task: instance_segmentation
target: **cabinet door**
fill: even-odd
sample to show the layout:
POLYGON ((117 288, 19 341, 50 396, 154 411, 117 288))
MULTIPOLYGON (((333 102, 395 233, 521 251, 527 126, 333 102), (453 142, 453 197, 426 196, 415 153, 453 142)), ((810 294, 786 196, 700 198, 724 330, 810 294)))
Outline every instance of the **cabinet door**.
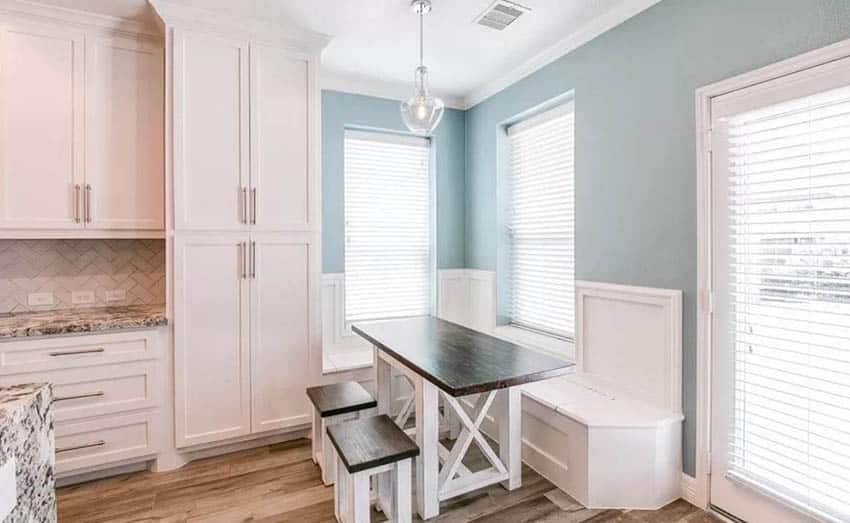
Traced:
POLYGON ((79 207, 76 186, 83 183, 83 130, 84 37, 80 33, 50 26, 16 23, 0 27, 0 228, 51 229, 78 228, 79 207))
POLYGON ((249 124, 248 105, 248 48, 247 43, 189 31, 174 30, 173 92, 174 128, 174 203, 175 228, 179 230, 240 230, 245 228, 249 162, 248 141, 249 124))
POLYGON ((251 44, 251 112, 252 132, 251 136, 252 166, 251 172, 252 202, 251 220, 255 230, 278 231, 307 230, 311 227, 310 219, 314 198, 308 154, 310 93, 309 64, 307 60, 291 56, 278 49, 251 44))
POLYGON ((177 237, 175 241, 175 302, 174 315, 175 337, 175 421, 177 446, 182 447, 240 436, 250 432, 250 373, 248 323, 248 288, 246 256, 247 236, 231 235, 177 237))
POLYGON ((86 182, 88 189, 90 220, 86 227, 101 229, 162 229, 164 224, 163 93, 163 52, 159 45, 140 40, 94 38, 87 46, 87 85, 86 182))
POLYGON ((311 271, 312 244, 308 237, 299 235, 273 236, 255 235, 252 243, 251 340, 252 380, 252 431, 257 432, 285 428, 310 422, 309 406, 304 390, 310 383, 310 344, 315 341, 311 326, 311 293, 315 276, 311 271))

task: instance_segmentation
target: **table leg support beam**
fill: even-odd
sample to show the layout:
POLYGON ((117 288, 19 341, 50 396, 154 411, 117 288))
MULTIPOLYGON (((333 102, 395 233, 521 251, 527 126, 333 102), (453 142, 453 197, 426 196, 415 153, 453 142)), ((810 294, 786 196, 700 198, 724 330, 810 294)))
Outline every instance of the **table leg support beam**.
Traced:
POLYGON ((521 486, 521 473, 522 459, 521 452, 522 446, 521 405, 521 390, 515 387, 500 390, 496 399, 499 445, 499 455, 508 472, 508 478, 502 483, 503 487, 509 490, 513 490, 521 486))

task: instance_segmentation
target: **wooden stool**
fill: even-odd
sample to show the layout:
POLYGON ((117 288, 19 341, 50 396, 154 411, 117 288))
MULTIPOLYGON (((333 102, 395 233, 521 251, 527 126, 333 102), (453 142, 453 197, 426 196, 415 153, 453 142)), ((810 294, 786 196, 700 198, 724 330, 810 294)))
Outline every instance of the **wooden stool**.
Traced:
POLYGON ((406 523, 412 521, 411 502, 411 460, 420 453, 418 447, 386 414, 380 416, 337 424, 326 429, 336 450, 337 460, 337 480, 334 488, 336 517, 340 523, 368 523, 370 519, 370 476, 387 473, 391 488, 378 493, 380 507, 390 522, 406 523))
POLYGON ((378 402, 358 383, 353 381, 307 388, 306 392, 314 407, 312 427, 312 456, 314 463, 318 464, 322 473, 322 480, 325 485, 330 485, 334 483, 336 474, 336 462, 332 445, 328 442, 327 427, 348 420, 373 415, 378 402))

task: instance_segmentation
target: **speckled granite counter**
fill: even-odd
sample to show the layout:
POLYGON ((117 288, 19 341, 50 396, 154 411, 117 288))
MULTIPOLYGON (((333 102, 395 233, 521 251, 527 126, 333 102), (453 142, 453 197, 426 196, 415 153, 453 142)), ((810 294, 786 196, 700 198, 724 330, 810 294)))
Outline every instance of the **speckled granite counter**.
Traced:
MULTIPOLYGON (((56 511, 54 465, 54 442, 51 386, 45 384, 25 384, 0 388, 0 465, 14 458, 17 505, 7 517, 3 523, 56 523, 56 511)), ((8 485, 0 485, 0 488, 8 488, 8 485)))
POLYGON ((164 305, 139 305, 131 306, 62 310, 15 314, 0 317, 0 339, 7 338, 28 337, 104 331, 121 329, 149 328, 167 324, 164 305))

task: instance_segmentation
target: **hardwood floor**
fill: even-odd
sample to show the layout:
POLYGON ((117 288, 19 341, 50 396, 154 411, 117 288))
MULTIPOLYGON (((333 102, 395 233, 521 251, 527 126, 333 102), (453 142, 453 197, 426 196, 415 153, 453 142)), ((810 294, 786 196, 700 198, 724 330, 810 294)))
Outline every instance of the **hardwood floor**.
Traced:
MULTIPOLYGON (((333 488, 322 486, 318 467, 311 461, 309 439, 292 441, 193 462, 178 470, 164 473, 141 472, 71 486, 58 489, 58 505, 59 523, 143 522, 286 522, 309 523, 334 521, 333 488)), ((471 522, 516 523, 523 522, 556 523, 678 523, 706 523, 718 520, 683 501, 677 501, 658 511, 587 510, 530 469, 523 467, 523 487, 511 492, 494 485, 442 504, 440 517, 430 520, 448 523, 471 522)), ((380 513, 373 513, 373 522, 385 520, 380 513)))

